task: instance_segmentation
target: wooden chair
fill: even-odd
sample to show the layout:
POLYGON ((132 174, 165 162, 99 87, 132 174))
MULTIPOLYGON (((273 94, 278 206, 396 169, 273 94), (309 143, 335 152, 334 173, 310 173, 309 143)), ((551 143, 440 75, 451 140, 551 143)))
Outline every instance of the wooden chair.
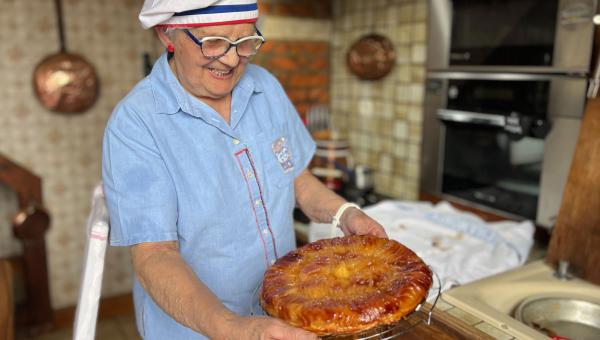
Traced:
POLYGON ((9 262, 6 260, 0 260, 0 340, 14 340, 14 306, 12 274, 11 268, 9 262))
POLYGON ((53 328, 54 316, 50 301, 45 240, 45 235, 50 225, 50 216, 43 207, 41 179, 23 166, 17 164, 0 154, 0 182, 5 184, 16 193, 18 201, 18 210, 12 220, 12 226, 15 237, 23 243, 23 254, 10 264, 16 264, 15 277, 20 273, 23 277, 25 292, 25 300, 23 304, 15 307, 15 319, 16 327, 26 328, 33 336, 53 328))

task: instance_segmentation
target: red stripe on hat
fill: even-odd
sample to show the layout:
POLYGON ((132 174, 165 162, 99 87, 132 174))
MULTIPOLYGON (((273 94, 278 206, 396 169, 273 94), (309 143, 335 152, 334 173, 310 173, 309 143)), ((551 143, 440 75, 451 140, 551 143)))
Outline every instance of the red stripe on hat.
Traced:
POLYGON ((235 24, 248 23, 253 23, 257 21, 256 17, 251 19, 245 19, 229 21, 216 22, 202 23, 177 24, 162 24, 154 26, 156 27, 169 27, 173 28, 178 27, 204 27, 208 26, 225 25, 235 24))

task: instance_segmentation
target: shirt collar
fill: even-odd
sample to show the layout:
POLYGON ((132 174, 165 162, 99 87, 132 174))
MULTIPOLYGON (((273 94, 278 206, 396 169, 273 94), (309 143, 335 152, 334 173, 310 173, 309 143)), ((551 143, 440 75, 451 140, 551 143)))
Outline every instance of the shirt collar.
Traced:
MULTIPOLYGON (((155 109, 155 113, 160 114, 173 114, 182 111, 201 118, 208 118, 205 117, 208 106, 196 98, 191 96, 183 87, 173 73, 169 66, 166 53, 163 53, 156 62, 149 76, 154 98, 155 109)), ((246 70, 233 91, 233 97, 239 90, 248 91, 254 93, 262 92, 263 90, 259 82, 257 82, 252 74, 246 70)))
POLYGON ((155 113, 162 114, 172 114, 176 113, 183 108, 181 104, 182 100, 179 88, 183 89, 170 69, 167 59, 167 54, 163 53, 155 63, 148 78, 150 82, 154 99, 155 113))

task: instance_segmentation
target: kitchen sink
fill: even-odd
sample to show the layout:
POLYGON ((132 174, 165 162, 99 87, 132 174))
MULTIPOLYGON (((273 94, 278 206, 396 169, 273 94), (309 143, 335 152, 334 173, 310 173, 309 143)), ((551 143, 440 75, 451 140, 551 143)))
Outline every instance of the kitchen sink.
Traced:
POLYGON ((600 305, 586 300, 576 298, 542 294, 525 299, 517 308, 514 314, 515 318, 520 321, 551 336, 561 336, 569 339, 588 340, 595 340, 600 339, 600 305))
MULTIPOLYGON (((600 331, 600 286, 575 278, 566 280, 557 278, 554 274, 554 270, 541 259, 513 270, 454 288, 443 293, 443 299, 454 306, 474 315, 519 339, 547 339, 549 335, 562 335, 557 333, 579 327, 586 334, 591 334, 593 339, 598 339, 596 332, 600 331), (554 312, 547 315, 543 313, 554 312)), ((586 339, 583 335, 572 339, 586 339)))

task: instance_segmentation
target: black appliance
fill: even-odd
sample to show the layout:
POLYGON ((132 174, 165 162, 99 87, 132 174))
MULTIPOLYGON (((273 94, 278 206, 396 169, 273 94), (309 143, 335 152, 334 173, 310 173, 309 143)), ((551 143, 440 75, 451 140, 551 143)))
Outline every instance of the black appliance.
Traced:
POLYGON ((458 67, 464 70, 474 70, 491 67, 504 68, 513 71, 533 72, 584 73, 588 71, 592 47, 590 43, 594 27, 591 19, 596 10, 596 0, 431 0, 431 12, 430 39, 434 39, 430 45, 435 51, 428 60, 428 68, 436 70, 458 67))
POLYGON ((552 227, 558 211, 578 133, 585 102, 594 28, 593 19, 597 4, 597 0, 437 0, 430 2, 428 35, 426 92, 424 108, 421 168, 421 191, 516 219, 530 219, 542 226, 552 227))

